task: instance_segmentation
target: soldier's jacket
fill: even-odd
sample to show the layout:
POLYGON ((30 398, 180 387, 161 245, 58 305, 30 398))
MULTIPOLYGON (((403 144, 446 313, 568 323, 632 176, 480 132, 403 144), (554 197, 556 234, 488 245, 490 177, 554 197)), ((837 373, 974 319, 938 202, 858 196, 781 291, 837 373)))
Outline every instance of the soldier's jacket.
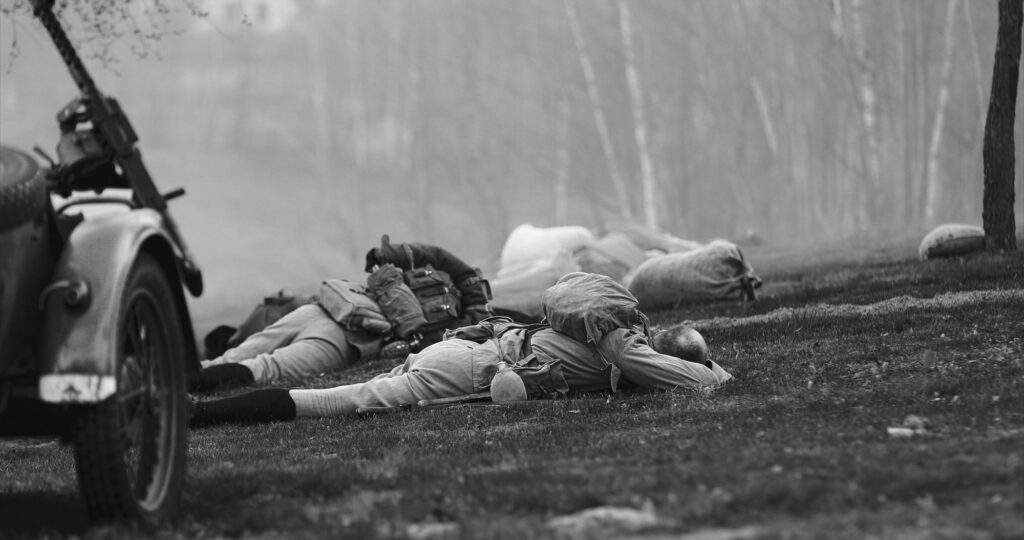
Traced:
MULTIPOLYGON (((504 318, 494 317, 476 325, 448 332, 445 339, 462 339, 477 342, 492 341, 493 365, 505 360, 524 379, 530 397, 543 397, 560 393, 641 388, 663 389, 684 388, 701 391, 712 389, 733 377, 713 361, 710 367, 658 353, 650 345, 646 330, 642 325, 609 331, 594 347, 553 330, 545 324, 525 325, 514 323, 504 318)), ((493 377, 491 369, 479 369, 493 377)))

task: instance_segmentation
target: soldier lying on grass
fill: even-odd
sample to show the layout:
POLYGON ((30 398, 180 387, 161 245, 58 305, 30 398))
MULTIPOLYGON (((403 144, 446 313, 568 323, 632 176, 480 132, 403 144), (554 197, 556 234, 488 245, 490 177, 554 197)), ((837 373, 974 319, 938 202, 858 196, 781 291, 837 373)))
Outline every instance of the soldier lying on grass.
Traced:
MULTIPOLYGON (((196 391, 210 391, 222 386, 257 385, 269 384, 285 380, 300 380, 325 373, 339 371, 352 366, 362 359, 371 358, 379 354, 386 340, 395 336, 380 331, 391 328, 388 310, 378 310, 380 326, 373 326, 366 320, 360 326, 344 325, 333 318, 325 298, 333 289, 322 287, 320 297, 295 309, 214 359, 203 362, 196 391)), ((482 280, 478 271, 445 249, 435 246, 416 243, 390 244, 385 235, 382 247, 371 249, 367 256, 367 272, 376 269, 379 265, 393 261, 406 267, 425 267, 448 274, 454 286, 452 311, 459 316, 453 316, 449 328, 473 324, 492 315, 486 281, 482 280)), ((409 290, 410 309, 421 310, 416 299, 409 290)), ((435 337, 422 332, 417 335, 437 341, 444 332, 442 327, 435 337)), ((406 335, 420 329, 407 327, 400 339, 406 339, 406 335)), ((398 274, 400 282, 402 271, 392 268, 398 274)), ((332 297, 334 301, 345 301, 332 297)))
POLYGON ((296 418, 356 414, 360 409, 411 406, 423 401, 493 392, 492 383, 504 363, 522 380, 523 398, 552 397, 569 393, 638 388, 666 390, 680 388, 706 392, 733 378, 707 356, 702 338, 694 349, 695 331, 676 328, 652 337, 646 318, 636 307, 636 300, 620 284, 597 274, 569 273, 545 293, 545 307, 548 323, 532 325, 519 324, 498 316, 448 333, 446 339, 409 356, 405 363, 365 382, 324 389, 263 389, 223 399, 196 402, 190 425, 196 427, 229 422, 259 422, 292 420, 296 418))

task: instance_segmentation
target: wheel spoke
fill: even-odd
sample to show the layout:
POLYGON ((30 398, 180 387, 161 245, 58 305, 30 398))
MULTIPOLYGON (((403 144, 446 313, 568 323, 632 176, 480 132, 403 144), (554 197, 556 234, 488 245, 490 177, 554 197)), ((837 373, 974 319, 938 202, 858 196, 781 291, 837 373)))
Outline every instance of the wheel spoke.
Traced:
POLYGON ((166 337, 151 330, 160 328, 159 317, 156 305, 141 297, 132 307, 132 344, 135 355, 136 390, 133 394, 137 400, 135 419, 140 437, 132 451, 138 460, 133 476, 135 497, 140 501, 146 501, 161 489, 161 479, 155 475, 168 457, 164 439, 168 422, 166 405, 170 394, 165 388, 163 365, 168 359, 163 358, 166 337))
POLYGON ((122 438, 125 442, 124 455, 128 476, 135 498, 143 502, 148 498, 153 481, 153 475, 157 461, 161 459, 156 434, 162 433, 159 402, 154 402, 153 391, 159 386, 155 369, 159 362, 157 345, 151 337, 149 328, 155 315, 154 306, 149 297, 141 294, 135 298, 131 299, 126 314, 121 385, 119 400, 123 411, 122 438))
POLYGON ((80 465, 79 474, 91 514, 102 516, 132 515, 157 516, 174 507, 182 482, 185 431, 183 419, 179 417, 185 394, 181 357, 185 351, 184 334, 174 302, 174 292, 158 262, 147 254, 141 254, 129 277, 117 315, 116 367, 117 393, 101 406, 83 411, 83 421, 77 424, 76 449, 80 449, 76 458, 80 465), (109 480, 111 470, 118 471, 116 482, 109 480))
POLYGON ((138 387, 131 390, 126 391, 119 393, 118 400, 127 406, 129 403, 138 401, 144 395, 146 390, 142 387, 138 387))

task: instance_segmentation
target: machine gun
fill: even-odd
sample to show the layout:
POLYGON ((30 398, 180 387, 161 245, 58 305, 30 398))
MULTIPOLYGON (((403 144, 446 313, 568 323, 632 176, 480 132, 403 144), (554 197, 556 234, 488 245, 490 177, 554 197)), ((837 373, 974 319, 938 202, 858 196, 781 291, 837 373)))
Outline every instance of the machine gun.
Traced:
POLYGON ((142 160, 141 153, 136 145, 138 138, 131 124, 116 99, 102 94, 87 70, 53 10, 54 0, 32 0, 34 16, 40 21, 50 36, 81 94, 58 113, 57 118, 61 131, 61 137, 57 147, 59 163, 54 164, 48 177, 54 192, 66 197, 74 190, 91 189, 99 192, 106 188, 131 188, 133 206, 153 209, 160 213, 181 253, 180 257, 187 286, 195 295, 202 291, 202 276, 173 219, 167 211, 167 200, 184 194, 184 190, 178 189, 165 196, 160 193, 142 160))

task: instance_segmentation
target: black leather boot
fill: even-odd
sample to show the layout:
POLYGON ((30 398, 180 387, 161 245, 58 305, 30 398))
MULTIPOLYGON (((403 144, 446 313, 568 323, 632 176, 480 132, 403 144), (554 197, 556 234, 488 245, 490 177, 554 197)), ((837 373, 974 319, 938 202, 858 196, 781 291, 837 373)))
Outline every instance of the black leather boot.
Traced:
POLYGON ((193 402, 193 408, 189 426, 193 428, 225 423, 256 423, 294 420, 296 416, 296 406, 287 389, 274 388, 257 390, 228 398, 193 402))
POLYGON ((227 363, 210 366, 200 370, 198 383, 194 389, 199 392, 210 391, 220 387, 235 386, 244 386, 253 384, 255 381, 253 372, 247 367, 241 364, 233 363, 227 363))

